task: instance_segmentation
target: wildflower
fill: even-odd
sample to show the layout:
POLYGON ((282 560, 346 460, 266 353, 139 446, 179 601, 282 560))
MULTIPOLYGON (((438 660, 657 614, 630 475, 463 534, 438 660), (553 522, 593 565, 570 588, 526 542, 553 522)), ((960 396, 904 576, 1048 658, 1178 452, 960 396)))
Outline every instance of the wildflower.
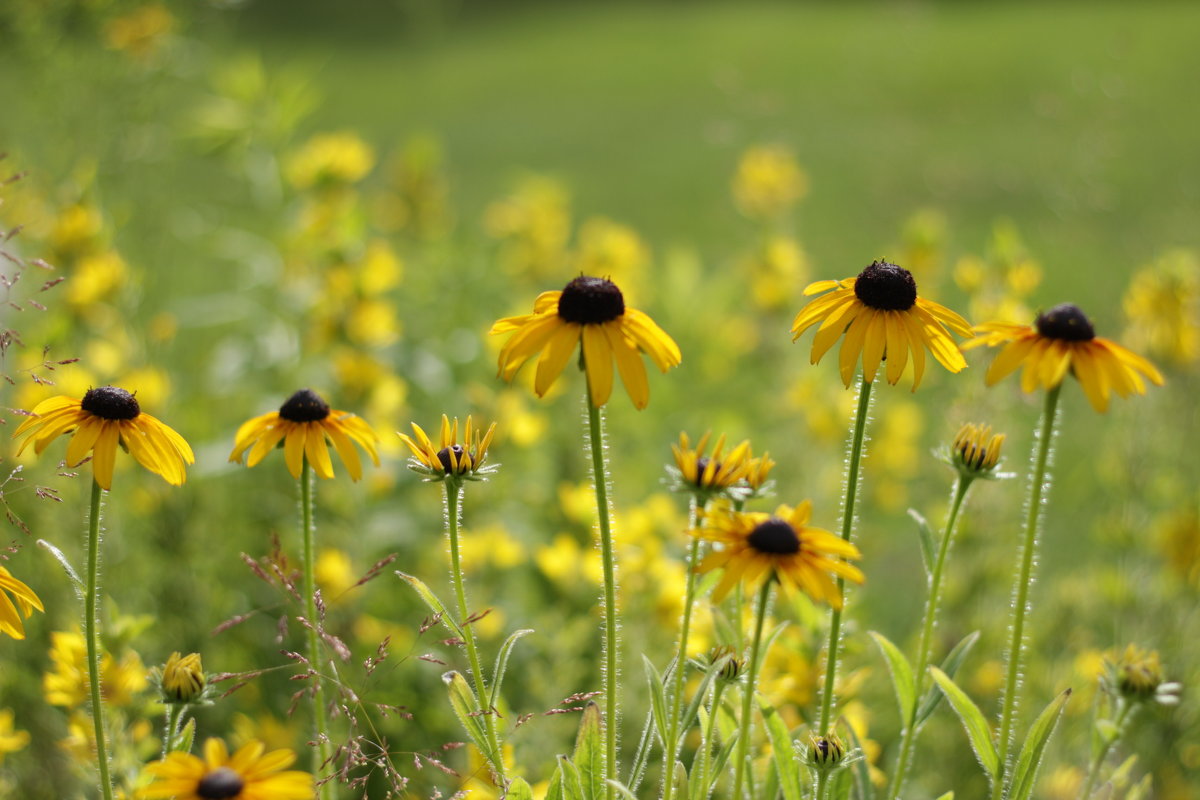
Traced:
POLYGON ((380 463, 375 444, 380 438, 369 425, 354 414, 333 409, 320 397, 310 389, 301 389, 293 394, 277 411, 255 417, 242 425, 236 435, 234 448, 229 460, 241 463, 243 455, 249 449, 246 465, 254 468, 276 445, 283 444, 285 461, 291 475, 299 480, 305 459, 317 475, 323 478, 333 478, 333 470, 326 440, 330 440, 354 481, 362 477, 361 461, 352 444, 358 444, 369 456, 377 467, 380 463))
POLYGON ((977 337, 964 344, 964 350, 981 345, 1003 347, 987 371, 986 382, 991 386, 1023 365, 1021 385, 1023 391, 1031 392, 1038 387, 1049 390, 1059 386, 1069 371, 1077 378, 1094 409, 1101 414, 1107 410, 1111 392, 1127 398, 1131 393, 1144 394, 1146 390, 1143 375, 1156 385, 1163 385, 1163 377, 1150 362, 1109 340, 1096 336, 1091 322, 1078 307, 1071 304, 1061 304, 1039 314, 1033 327, 992 321, 976 327, 977 337))
POLYGON ((26 619, 30 617, 34 609, 44 612, 43 604, 37 595, 29 586, 12 576, 8 569, 0 565, 0 632, 19 640, 26 638, 21 618, 22 613, 26 619), (10 592, 17 603, 9 598, 10 592))
POLYGON ((754 497, 767 496, 770 492, 773 482, 768 480, 770 473, 776 463, 765 451, 760 457, 748 457, 743 477, 750 491, 749 496, 754 497))
POLYGON ((841 594, 829 573, 860 584, 864 579, 862 572, 844 559, 859 559, 861 555, 857 547, 826 530, 808 526, 811 513, 811 500, 794 507, 780 505, 773 515, 761 512, 731 512, 726 509, 704 515, 708 526, 692 531, 694 536, 721 544, 722 548, 706 556, 695 569, 701 574, 722 566, 725 572, 713 593, 714 602, 720 603, 739 580, 756 585, 766 578, 775 577, 784 587, 791 586, 800 589, 818 602, 826 602, 835 608, 841 608, 841 594))
POLYGON ((926 348, 949 372, 956 373, 965 368, 966 362, 946 328, 967 338, 973 334, 970 324, 955 312, 918 296, 916 283, 909 271, 884 261, 875 261, 854 278, 818 281, 806 287, 803 294, 810 295, 833 290, 811 302, 796 317, 792 327, 793 339, 797 339, 811 326, 821 323, 813 341, 811 363, 816 364, 844 333, 845 339, 840 349, 839 366, 844 384, 849 387, 861 353, 865 382, 873 382, 881 361, 887 360, 886 376, 889 383, 896 384, 902 375, 911 351, 914 374, 913 391, 920 383, 924 372, 926 348))
POLYGON ((137 797, 147 800, 265 800, 310 800, 314 795, 313 778, 308 772, 284 770, 295 761, 295 753, 289 750, 277 750, 264 755, 264 745, 257 741, 250 742, 230 756, 224 741, 212 737, 205 743, 203 759, 188 753, 174 752, 146 767, 146 771, 155 781, 137 792, 137 797))
POLYGON ((125 390, 114 386, 91 388, 81 399, 64 396, 51 397, 36 405, 30 417, 19 426, 13 437, 27 436, 18 449, 18 456, 33 441, 35 453, 41 454, 52 441, 63 434, 73 433, 66 455, 66 464, 71 467, 78 466, 92 452, 95 482, 103 489, 110 490, 118 444, 149 470, 161 476, 171 485, 181 485, 185 480, 185 465, 194 463, 194 455, 189 445, 178 433, 155 418, 142 412, 136 397, 125 390))
POLYGON ((1194 251, 1176 250, 1166 254, 1153 265, 1140 269, 1133 277, 1123 299, 1123 307, 1128 323, 1125 333, 1126 341, 1182 366, 1200 359, 1200 261, 1194 251))
MULTIPOLYGON (((51 635, 50 657, 55 669, 43 675, 43 693, 47 703, 68 708, 78 708, 88 702, 90 689, 86 641, 83 635, 78 632, 53 631, 51 635)), ((133 703, 135 695, 145 689, 147 684, 147 671, 139 655, 133 651, 126 651, 119 662, 108 652, 102 653, 99 672, 101 694, 106 706, 127 706, 133 703)))
POLYGON ((0 713, 0 764, 2 764, 5 756, 23 749, 29 744, 31 738, 29 732, 22 730, 15 730, 14 725, 14 712, 10 709, 2 709, 0 713))
POLYGON ((459 437, 459 423, 457 417, 452 422, 443 414, 441 424, 440 447, 436 449, 423 429, 415 423, 411 423, 415 439, 402 433, 396 433, 414 454, 409 461, 410 469, 428 476, 427 480, 441 480, 451 477, 470 480, 484 480, 486 475, 494 471, 499 465, 484 466, 488 449, 493 439, 496 426, 494 421, 482 436, 478 427, 473 427, 472 416, 467 416, 461 441, 459 437))
POLYGON ((710 665, 715 664, 723 659, 727 659, 717 675, 719 679, 729 682, 736 681, 744 671, 746 666, 746 658, 742 656, 730 645, 719 645, 709 649, 708 660, 710 665))
POLYGON ((338 132, 314 136, 288 159, 286 171, 289 182, 298 189, 347 186, 357 182, 369 173, 374 166, 375 156, 373 149, 354 132, 338 132))
POLYGON ((810 764, 819 769, 825 769, 839 765, 845 757, 846 750, 844 742, 834 733, 824 736, 820 736, 810 733, 808 759, 810 764))
POLYGON ((1130 644, 1120 656, 1106 660, 1102 684, 1109 691, 1127 700, 1140 703, 1152 700, 1163 705, 1174 705, 1178 703, 1181 683, 1165 681, 1158 651, 1149 650, 1130 644))
POLYGON ((712 432, 706 432, 693 449, 686 433, 681 433, 679 443, 672 446, 676 467, 667 467, 672 479, 672 488, 681 491, 689 491, 705 497, 727 491, 745 477, 750 453, 749 440, 744 441, 735 447, 728 455, 724 455, 725 435, 720 436, 709 455, 704 455, 712 432))
POLYGON ((732 190, 737 207, 748 217, 755 219, 771 219, 781 215, 807 193, 809 179, 796 162, 794 156, 785 146, 753 146, 742 155, 733 182, 732 190))
POLYGON ((993 472, 999 461, 1002 446, 1006 436, 1002 434, 992 434, 991 426, 980 424, 967 423, 960 428, 951 447, 949 462, 965 477, 993 477, 993 472))
POLYGON ((593 406, 599 407, 608 402, 612 387, 612 366, 614 361, 634 405, 639 409, 645 408, 649 399, 647 376, 638 353, 646 353, 663 372, 680 363, 681 355, 677 345, 646 313, 626 307, 621 290, 609 280, 581 275, 561 290, 541 293, 535 301, 533 314, 500 319, 489 330, 492 335, 514 332, 499 354, 499 376, 509 381, 527 360, 541 350, 535 381, 535 394, 543 397, 565 367, 577 344, 582 342, 582 361, 593 406))
POLYGON ((170 703, 193 703, 201 698, 207 681, 202 665, 201 657, 197 652, 183 656, 178 652, 173 652, 163 668, 160 686, 164 701, 170 703))

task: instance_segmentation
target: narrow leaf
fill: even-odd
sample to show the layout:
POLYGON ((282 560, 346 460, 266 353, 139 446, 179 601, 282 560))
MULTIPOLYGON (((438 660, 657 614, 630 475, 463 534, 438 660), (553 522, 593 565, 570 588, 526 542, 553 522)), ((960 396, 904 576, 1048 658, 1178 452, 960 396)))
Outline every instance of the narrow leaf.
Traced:
POLYGON ((86 591, 86 585, 80 578, 63 552, 58 548, 49 542, 43 539, 38 539, 37 544, 52 555, 55 558, 71 580, 75 583, 77 591, 86 591))
POLYGON ((587 705, 582 716, 572 760, 579 772, 585 800, 600 800, 604 794, 604 761, 601 728, 601 713, 597 703, 590 701, 587 705))
POLYGON ((619 796, 625 800, 638 800, 638 798, 632 793, 628 787, 616 780, 610 779, 606 780, 606 784, 614 789, 619 796))
POLYGON ((531 788, 524 778, 516 777, 510 782, 505 796, 506 800, 534 800, 531 788))
POLYGON ((551 777, 547 790, 545 800, 564 800, 563 783, 563 769, 561 763, 558 763, 551 777))
MULTIPOLYGON (((785 800, 801 800, 800 773, 794 755, 792 740, 789 729, 773 704, 760 696, 758 700, 773 754, 773 762, 777 771, 780 785, 785 800)), ((774 796, 768 793, 768 797, 774 796)))
POLYGON ((446 685, 453 710, 474 744, 486 755, 491 752, 479 714, 477 698, 469 684, 461 674, 455 671, 448 671, 441 676, 446 685))
POLYGON ((1027 800, 1032 794, 1043 753, 1071 694, 1071 690, 1067 689, 1058 695, 1040 714, 1031 727, 1018 757, 1012 776, 1008 797, 1012 800, 1027 800))
POLYGON ((648 710, 630 773, 629 786, 635 794, 645 773, 653 740, 652 731, 654 727, 653 714, 648 710))
POLYGON ((563 778, 562 782, 563 800, 586 800, 584 793, 580 772, 574 763, 567 757, 559 754, 558 759, 563 778))
MULTIPOLYGON (((957 672, 980 637, 980 631, 974 631, 962 639, 951 651, 944 660, 941 667, 942 671, 951 678, 955 677, 957 672)), ((942 693, 934 687, 930 687, 923 698, 915 718, 915 724, 919 727, 929 718, 936 709, 942 698, 942 693)))
POLYGON ((397 576, 414 588, 425 603, 439 617, 441 622, 458 638, 465 638, 463 631, 443 604, 426 584, 416 577, 397 571, 397 576))
POLYGON ((194 743, 196 732, 196 719, 193 717, 188 719, 186 723, 177 734, 174 739, 172 750, 176 752, 190 753, 194 743))
POLYGON ((644 666, 649 684, 651 699, 651 708, 659 740, 666 748, 667 728, 667 718, 665 694, 661 676, 650 660, 643 655, 644 666))
POLYGON ((917 524, 923 562, 927 576, 932 575, 935 556, 937 549, 937 544, 932 531, 926 518, 916 510, 910 508, 907 513, 917 524))
POLYGON ((507 668, 509 657, 514 646, 519 639, 533 632, 533 629, 519 629, 511 634, 505 641, 499 650, 493 674, 493 682, 489 692, 488 709, 497 709, 501 695, 500 691, 507 668))
POLYGON ((851 791, 854 787, 856 782, 849 770, 842 769, 835 772, 831 777, 828 792, 829 800, 849 800, 851 791))
POLYGON ((995 781, 999 771, 999 757, 992 740, 990 728, 979 708, 962 689, 958 687, 950 677, 936 667, 930 667, 930 671, 935 681, 960 718, 972 747, 990 782, 995 781))
MULTIPOLYGON (((874 785, 871 780, 869 761, 863 756, 852 761, 849 768, 853 772, 854 782, 854 796, 859 800, 873 800, 874 794, 874 785)), ((859 753, 863 752, 862 744, 853 726, 847 724, 843 727, 847 733, 852 749, 859 753)))
POLYGON ((902 726, 908 726, 913 718, 916 699, 916 685, 911 665, 900 649, 882 634, 871 630, 870 635, 878 646, 886 661, 891 675, 896 699, 898 704, 902 726))
POLYGON ((685 737, 687 731, 699 715, 701 707, 712 682, 725 666, 730 657, 726 656, 707 666, 704 676, 680 722, 680 735, 685 737))
POLYGON ((955 796, 953 791, 948 791, 936 800, 954 800, 954 796, 955 796))

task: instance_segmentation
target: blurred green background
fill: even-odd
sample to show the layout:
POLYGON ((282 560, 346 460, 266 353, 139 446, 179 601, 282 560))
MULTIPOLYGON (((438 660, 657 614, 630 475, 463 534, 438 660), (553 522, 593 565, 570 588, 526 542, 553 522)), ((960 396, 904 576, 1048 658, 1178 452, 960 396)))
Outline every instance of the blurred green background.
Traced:
MULTIPOLYGON (((331 625, 354 649, 343 678, 365 702, 407 706, 413 721, 368 713, 417 796, 466 785, 411 755, 430 752, 466 774, 466 757, 440 748, 463 737, 439 700, 441 667, 418 656, 455 661, 435 630, 419 635, 424 609, 391 573, 399 567, 445 591, 439 492, 406 471, 395 431, 415 421, 432 431, 441 413, 499 421, 497 478, 467 492, 467 525, 477 537, 472 596, 493 608, 490 653, 513 628, 536 629, 518 646, 508 699, 511 715, 536 713, 512 738, 530 781, 549 777, 543 753, 568 750, 576 717, 540 715, 569 694, 599 688, 585 486, 576 374, 545 402, 493 378, 496 348, 486 328, 582 271, 610 275, 681 344, 685 362, 669 376, 651 376, 652 405, 638 413, 618 389, 608 411, 615 503, 623 517, 629 741, 645 711, 637 653, 663 661, 682 572, 684 500, 663 496, 662 468, 680 431, 715 430, 773 453, 781 502, 814 498, 816 523, 835 528, 851 397, 830 360, 808 366, 809 336, 792 346, 787 332, 807 281, 851 276, 880 256, 913 268, 924 294, 978 321, 1075 301, 1101 333, 1138 349, 1164 368, 1169 384, 1098 415, 1068 386, 1039 576, 1028 686, 1037 707, 1068 684, 1079 692, 1044 770, 1041 797, 1071 797, 1086 758, 1090 695, 1100 652, 1134 642, 1159 649, 1173 679, 1196 675, 1200 557, 1196 456, 1200 207, 1199 5, 1178 3, 343 3, 147 3, 122 0, 8 0, 0 16, 0 168, 27 176, 3 187, 0 228, 26 227, 4 252, 51 262, 68 280, 42 295, 36 266, 10 291, 2 322, 25 342, 5 352, 3 406, 28 408, 47 393, 29 375, 53 379, 68 393, 111 382, 138 389, 144 407, 191 441, 199 458, 182 490, 128 467, 119 472, 107 514, 107 607, 147 619, 110 642, 158 665, 173 650, 199 650, 212 673, 274 668, 200 715, 201 735, 254 735, 303 749, 306 714, 288 717, 298 626, 277 639, 277 619, 297 610, 242 563, 280 548, 295 565, 296 489, 275 455, 250 472, 226 461, 236 426, 308 385, 377 426, 386 445, 385 467, 357 486, 340 473, 317 490, 326 587, 343 591, 378 560, 397 554, 381 575, 331 604, 331 625), (359 664, 391 635, 392 657, 368 679, 359 664), (42 345, 75 365, 38 370, 42 345), (213 636, 221 621, 254 611, 253 618, 213 636)), ((1023 474, 1040 400, 1020 395, 1014 380, 985 390, 979 350, 963 375, 931 374, 915 396, 902 384, 877 392, 860 536, 868 585, 856 594, 848 658, 879 768, 891 769, 897 724, 884 667, 863 633, 872 628, 911 645, 925 593, 909 506, 941 521, 950 477, 928 454, 967 421, 987 421, 1008 434, 1007 468, 1023 474)), ((28 621, 28 641, 1 640, 0 701, 32 739, 0 764, 13 797, 75 797, 82 785, 65 748, 68 714, 42 700, 50 632, 77 624, 71 586, 35 539, 48 539, 79 564, 86 481, 56 476, 57 444, 2 490, 32 534, 12 528, 8 568, 39 591, 49 611, 28 621), (64 502, 38 501, 33 486, 53 485, 64 502)), ((985 634, 963 681, 990 711, 994 707, 1023 487, 1017 480, 976 487, 952 565, 943 649, 977 627, 985 634)), ((1180 709, 1143 716, 1129 742, 1162 798, 1190 798, 1200 767, 1196 706, 1189 698, 1180 709)), ((983 791, 958 723, 941 711, 916 765, 917 796, 983 791)), ((821 636, 802 607, 788 649, 793 725, 807 717, 821 636)), ((154 736, 133 729, 153 708, 130 703, 129 764, 154 753, 154 736)))

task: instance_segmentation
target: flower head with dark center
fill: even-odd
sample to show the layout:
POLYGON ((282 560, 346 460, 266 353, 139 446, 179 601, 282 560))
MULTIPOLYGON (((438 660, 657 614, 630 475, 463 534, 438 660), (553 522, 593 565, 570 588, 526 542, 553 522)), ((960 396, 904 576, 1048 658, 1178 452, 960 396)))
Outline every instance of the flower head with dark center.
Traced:
POLYGON ((32 441, 35 453, 41 454, 52 441, 61 435, 72 434, 65 460, 68 466, 76 467, 92 454, 94 479, 101 488, 110 490, 118 444, 150 471, 161 476, 172 485, 181 485, 186 479, 185 466, 194 462, 194 455, 189 445, 179 434, 155 418, 143 412, 134 394, 114 386, 92 388, 80 399, 63 396, 53 397, 39 403, 14 433, 14 437, 27 436, 17 449, 19 455, 32 441))
POLYGON ((844 336, 839 356, 840 375, 849 388, 861 356, 864 380, 873 383, 881 363, 886 362, 886 379, 893 385, 899 381, 911 357, 913 368, 913 391, 919 385, 924 374, 926 349, 950 372, 960 372, 967 364, 948 331, 967 337, 973 333, 970 324, 955 312, 918 295, 916 283, 909 271, 885 261, 875 261, 854 278, 818 281, 803 290, 806 295, 825 293, 808 304, 796 317, 792 327, 793 339, 797 339, 809 328, 820 323, 813 341, 811 361, 814 365, 844 336))
POLYGON ((377 467, 380 463, 376 447, 379 437, 369 425, 354 414, 333 409, 318 395, 310 389, 301 389, 288 398, 277 411, 261 415, 246 422, 237 431, 234 448, 228 460, 240 463, 248 449, 247 466, 254 467, 273 449, 282 444, 288 471, 299 480, 306 460, 320 478, 333 478, 333 468, 328 446, 331 442, 353 480, 359 480, 362 475, 361 459, 354 447, 355 443, 366 452, 377 467))
POLYGON ((724 506, 703 515, 703 526, 692 531, 692 535, 718 544, 719 548, 707 555, 695 569, 699 574, 723 567, 724 573, 713 592, 713 601, 719 603, 740 580, 753 587, 774 576, 784 588, 799 589, 816 601, 840 608, 842 600, 833 576, 860 583, 864 580, 863 573, 848 560, 860 558, 860 552, 855 546, 826 530, 809 526, 812 502, 806 501, 795 507, 780 505, 773 515, 760 512, 733 512, 724 506))
POLYGON ((426 480, 433 481, 448 479, 483 480, 500 465, 494 464, 486 465, 487 453, 495 434, 496 423, 492 423, 485 433, 476 427, 471 416, 467 416, 461 437, 458 418, 451 420, 443 414, 440 435, 440 444, 436 447, 421 427, 415 423, 411 424, 414 436, 410 437, 402 433, 396 432, 413 454, 409 461, 409 468, 426 476, 426 480))
POLYGON ((693 448, 687 433, 681 433, 678 444, 672 445, 675 465, 667 468, 671 479, 670 486, 673 491, 690 492, 706 497, 728 491, 740 482, 744 477, 750 453, 749 441, 743 441, 728 453, 724 453, 725 435, 719 436, 711 452, 706 452, 712 432, 706 432, 693 448))
POLYGON ((290 750, 279 750, 264 754, 264 744, 253 740, 231 756, 222 740, 211 738, 205 742, 203 759, 189 753, 173 752, 146 767, 146 773, 153 777, 153 782, 138 791, 136 796, 144 800, 301 800, 311 800, 314 795, 314 782, 310 773, 285 769, 295 761, 296 755, 290 750))
POLYGON ((990 322, 975 327, 977 337, 964 344, 964 350, 980 346, 1003 346, 986 373, 986 383, 991 386, 1022 367, 1021 388, 1027 393, 1039 388, 1050 390, 1060 385, 1068 372, 1076 377, 1094 409, 1100 413, 1106 412, 1112 393, 1125 397, 1146 392, 1146 379, 1157 385, 1163 385, 1163 376, 1149 361, 1110 340, 1095 335, 1094 327, 1086 315, 1074 304, 1061 304, 1039 314, 1033 327, 1001 322, 990 322))
POLYGON ((642 410, 649 402, 649 386, 645 368, 640 356, 644 353, 664 372, 681 362, 679 347, 650 317, 638 310, 627 307, 620 289, 610 280, 580 275, 559 291, 544 292, 535 300, 533 313, 499 320, 490 329, 492 335, 512 333, 499 355, 499 376, 509 382, 529 359, 539 353, 534 385, 536 395, 543 397, 565 368, 578 345, 582 346, 582 361, 592 402, 596 407, 606 404, 611 394, 614 363, 635 406, 642 410))
POLYGON ((993 434, 991 426, 981 424, 967 423, 961 427, 951 446, 948 462, 967 479, 982 477, 995 477, 994 471, 999 462, 1002 446, 1006 436, 1002 434, 993 434))

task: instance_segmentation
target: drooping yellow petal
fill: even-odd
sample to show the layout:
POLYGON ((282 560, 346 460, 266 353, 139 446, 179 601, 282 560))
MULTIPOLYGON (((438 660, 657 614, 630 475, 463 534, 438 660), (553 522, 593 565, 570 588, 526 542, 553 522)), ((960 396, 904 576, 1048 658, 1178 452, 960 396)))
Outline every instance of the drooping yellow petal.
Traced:
POLYGON ((284 439, 284 452, 285 462, 290 473, 296 480, 300 479, 303 465, 306 440, 310 423, 294 423, 284 439))
POLYGON ((863 375, 866 382, 873 383, 886 346, 886 320, 887 312, 872 309, 869 313, 869 324, 864 341, 863 354, 863 375))
POLYGON ((618 370, 627 392, 635 406, 639 410, 645 409, 649 400, 649 388, 646 370, 637 347, 626 336, 622 328, 615 323, 608 323, 601 326, 607 338, 615 359, 618 370))
POLYGON ((887 379, 889 384, 894 385, 898 382, 902 375, 908 359, 908 339, 901 312, 888 312, 883 315, 885 319, 887 344, 886 352, 887 372, 887 379))
POLYGON ((68 467, 74 467, 79 465, 93 448, 103 428, 103 421, 97 418, 92 418, 80 424, 79 428, 72 437, 68 445, 65 460, 68 467))
POLYGON ((543 397, 565 368, 576 348, 581 336, 581 326, 576 323, 563 323, 550 336, 538 362, 535 379, 535 395, 543 397))
POLYGON ((847 330, 839 354, 839 370, 845 386, 849 388, 854 375, 859 356, 862 350, 871 318, 870 314, 860 314, 854 318, 847 330))
POLYGON ((598 325, 584 325, 582 333, 586 375, 591 395, 592 404, 597 407, 605 405, 611 395, 613 375, 613 355, 604 331, 598 325))
POLYGON ((116 453, 119 437, 119 429, 116 421, 106 420, 102 423, 103 429, 97 439, 93 451, 93 473, 96 483, 105 490, 111 489, 116 453))

